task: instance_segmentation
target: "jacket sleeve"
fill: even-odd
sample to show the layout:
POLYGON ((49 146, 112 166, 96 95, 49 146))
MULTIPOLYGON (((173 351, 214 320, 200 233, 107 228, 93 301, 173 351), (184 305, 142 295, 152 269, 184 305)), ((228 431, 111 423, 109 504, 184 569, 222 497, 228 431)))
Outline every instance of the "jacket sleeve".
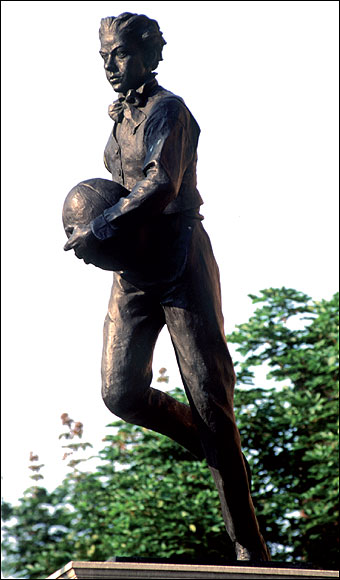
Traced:
POLYGON ((199 135, 199 128, 189 111, 181 100, 176 97, 169 97, 164 99, 157 104, 146 122, 144 137, 146 154, 143 169, 144 178, 136 183, 129 195, 121 199, 117 203, 91 222, 91 228, 95 236, 103 241, 123 229, 133 228, 136 223, 140 224, 146 219, 162 213, 166 207, 178 194, 184 173, 195 154, 199 135))

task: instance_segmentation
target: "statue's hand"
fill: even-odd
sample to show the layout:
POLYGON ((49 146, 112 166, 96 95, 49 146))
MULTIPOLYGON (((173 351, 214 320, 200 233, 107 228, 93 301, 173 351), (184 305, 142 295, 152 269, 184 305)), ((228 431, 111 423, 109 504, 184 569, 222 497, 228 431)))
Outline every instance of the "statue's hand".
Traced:
POLYGON ((94 241, 95 236, 92 232, 90 225, 84 225, 80 226, 75 226, 71 235, 65 245, 63 250, 67 251, 73 249, 78 258, 82 258, 83 253, 88 247, 91 242, 91 237, 94 241))

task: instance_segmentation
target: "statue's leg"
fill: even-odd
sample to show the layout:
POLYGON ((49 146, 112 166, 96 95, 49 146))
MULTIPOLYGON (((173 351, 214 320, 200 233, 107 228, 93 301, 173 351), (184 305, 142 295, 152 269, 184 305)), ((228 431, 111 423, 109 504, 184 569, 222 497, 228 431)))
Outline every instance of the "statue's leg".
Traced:
POLYGON ((197 424, 206 458, 219 493, 224 521, 229 535, 234 544, 239 559, 248 559, 269 560, 269 554, 259 529, 250 493, 246 466, 242 455, 240 436, 236 425, 233 408, 233 398, 235 382, 235 373, 224 335, 223 320, 220 295, 219 275, 208 237, 200 224, 194 232, 186 271, 181 284, 164 306, 165 316, 175 350, 182 378, 193 413, 193 417, 197 424))
POLYGON ((128 422, 149 428, 170 437, 186 448, 196 457, 200 459, 204 457, 196 425, 192 418, 190 406, 179 402, 162 391, 150 387, 152 376, 152 360, 154 347, 160 331, 165 322, 163 309, 151 293, 144 292, 123 279, 115 273, 108 312, 104 326, 104 341, 102 361, 102 394, 105 403, 112 413, 128 422))

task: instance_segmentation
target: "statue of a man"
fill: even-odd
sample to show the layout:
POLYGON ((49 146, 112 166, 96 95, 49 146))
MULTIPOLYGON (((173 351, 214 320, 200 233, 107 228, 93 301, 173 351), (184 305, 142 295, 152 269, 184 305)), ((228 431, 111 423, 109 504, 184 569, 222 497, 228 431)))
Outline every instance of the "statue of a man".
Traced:
POLYGON ((105 165, 114 181, 127 190, 125 195, 88 224, 74 226, 64 250, 74 249, 77 255, 85 259, 92 246, 110 241, 112 249, 130 236, 135 243, 136 263, 114 272, 112 289, 104 329, 104 342, 102 362, 102 393, 104 401, 111 412, 127 421, 165 434, 186 448, 197 458, 206 459, 218 489, 224 521, 238 560, 267 561, 270 557, 258 525, 250 493, 249 470, 241 449, 241 444, 233 410, 235 373, 225 339, 220 290, 219 273, 208 236, 203 227, 200 207, 203 202, 196 187, 196 167, 199 126, 182 99, 159 85, 153 72, 162 58, 162 50, 165 43, 157 22, 143 15, 125 13, 102 19, 100 30, 101 53, 107 78, 119 98, 108 109, 114 124, 104 154, 105 165), (153 349, 163 325, 168 327, 189 404, 180 403, 165 393, 151 387, 153 349))

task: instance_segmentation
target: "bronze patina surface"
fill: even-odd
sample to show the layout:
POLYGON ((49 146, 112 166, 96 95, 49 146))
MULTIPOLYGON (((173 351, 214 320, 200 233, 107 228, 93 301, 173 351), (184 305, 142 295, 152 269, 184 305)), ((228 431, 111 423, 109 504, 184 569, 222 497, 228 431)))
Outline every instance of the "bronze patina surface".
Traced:
MULTIPOLYGON (((77 256, 100 267, 113 270, 113 284, 104 329, 104 343, 102 361, 102 396, 111 412, 127 421, 167 435, 189 450, 196 458, 206 458, 217 487, 226 528, 239 560, 265 561, 271 559, 260 531, 251 498, 249 469, 241 450, 241 444, 233 409, 235 373, 225 338, 221 301, 219 273, 209 238, 203 226, 200 207, 203 202, 196 185, 197 146, 200 128, 183 100, 158 84, 154 72, 162 58, 162 50, 165 43, 157 22, 143 15, 124 13, 118 16, 102 19, 100 30, 101 53, 107 78, 119 98, 108 108, 113 126, 104 154, 105 165, 111 175, 117 197, 103 209, 100 204, 78 195, 88 183, 79 184, 64 206, 64 222, 69 239, 64 250, 73 249, 77 256), (189 404, 183 404, 151 386, 153 349, 164 324, 169 330, 189 404), (127 256, 121 251, 128 247, 127 256)), ((99 196, 110 188, 104 180, 97 179, 94 188, 99 196)))

